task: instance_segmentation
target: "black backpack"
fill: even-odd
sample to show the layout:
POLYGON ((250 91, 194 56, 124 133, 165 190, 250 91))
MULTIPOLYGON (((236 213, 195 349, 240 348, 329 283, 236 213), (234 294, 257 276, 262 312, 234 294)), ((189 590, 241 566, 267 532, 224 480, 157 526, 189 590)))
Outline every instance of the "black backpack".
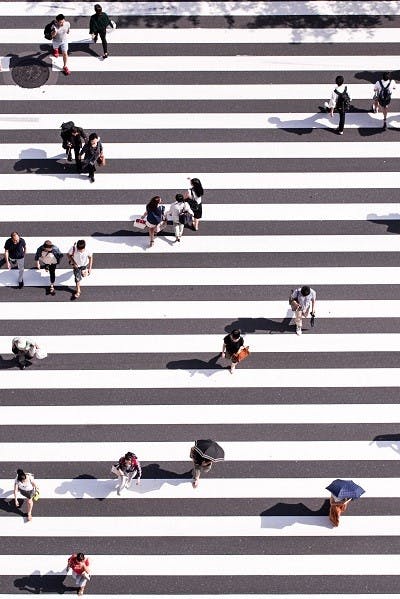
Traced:
POLYGON ((52 31, 54 27, 55 23, 54 19, 53 21, 47 24, 44 29, 44 35, 45 39, 50 40, 52 40, 52 31))
POLYGON ((379 92, 378 97, 379 104, 383 107, 384 107, 388 106, 391 100, 391 92, 390 87, 391 81, 390 79, 386 87, 383 84, 382 80, 380 80, 380 84, 381 88, 379 92))
POLYGON ((334 90, 338 97, 337 96, 336 108, 345 112, 349 112, 351 104, 350 103, 351 101, 347 91, 347 86, 346 86, 343 92, 338 92, 337 89, 334 90))

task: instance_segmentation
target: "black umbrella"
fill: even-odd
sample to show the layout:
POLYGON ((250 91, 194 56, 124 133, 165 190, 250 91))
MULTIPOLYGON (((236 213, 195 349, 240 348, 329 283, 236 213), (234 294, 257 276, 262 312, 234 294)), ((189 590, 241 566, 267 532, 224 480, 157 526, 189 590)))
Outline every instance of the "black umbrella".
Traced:
POLYGON ((340 499, 344 499, 349 498, 356 499, 360 498, 361 495, 365 493, 364 489, 351 480, 336 479, 328 486, 325 488, 328 490, 335 496, 340 499))
POLYGON ((225 454, 223 449, 215 441, 209 440, 195 440, 195 449, 200 456, 213 462, 223 461, 225 454))

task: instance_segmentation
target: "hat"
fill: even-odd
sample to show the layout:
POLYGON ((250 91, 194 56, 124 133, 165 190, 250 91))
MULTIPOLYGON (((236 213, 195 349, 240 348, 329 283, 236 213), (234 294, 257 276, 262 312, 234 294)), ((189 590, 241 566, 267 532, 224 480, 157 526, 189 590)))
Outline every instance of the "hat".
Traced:
POLYGON ((16 339, 16 344, 15 344, 18 350, 22 350, 26 349, 27 343, 27 339, 24 337, 20 337, 16 339))

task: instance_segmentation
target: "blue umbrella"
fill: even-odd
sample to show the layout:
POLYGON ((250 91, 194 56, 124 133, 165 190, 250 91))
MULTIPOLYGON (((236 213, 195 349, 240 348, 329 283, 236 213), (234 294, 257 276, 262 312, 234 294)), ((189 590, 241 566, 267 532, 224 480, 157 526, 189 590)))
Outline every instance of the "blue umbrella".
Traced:
POLYGON ((332 494, 340 499, 350 498, 353 499, 358 499, 365 493, 364 489, 351 480, 335 479, 330 485, 326 487, 332 494))

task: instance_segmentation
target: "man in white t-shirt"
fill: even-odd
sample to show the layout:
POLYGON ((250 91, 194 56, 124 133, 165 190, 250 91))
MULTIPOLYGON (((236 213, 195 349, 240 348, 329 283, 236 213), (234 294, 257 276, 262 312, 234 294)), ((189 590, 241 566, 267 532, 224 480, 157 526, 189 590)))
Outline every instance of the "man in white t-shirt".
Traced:
POLYGON ((384 72, 381 80, 379 80, 375 83, 374 90, 374 99, 372 107, 373 112, 376 113, 381 109, 383 114, 383 129, 386 129, 387 125, 387 117, 388 107, 390 103, 392 94, 396 86, 394 81, 390 79, 390 75, 388 72, 384 72))
POLYGON ((68 51, 68 45, 67 36, 70 30, 70 22, 66 21, 63 14, 58 14, 52 28, 52 35, 53 57, 58 58, 60 49, 63 57, 63 70, 65 75, 69 75, 71 70, 67 67, 68 51))
POLYGON ((308 317, 310 313, 310 306, 311 308, 311 314, 315 316, 315 312, 316 292, 308 286, 306 285, 293 290, 290 296, 290 304, 292 309, 295 314, 296 332, 297 336, 302 334, 302 319, 308 317))
POLYGON ((78 240, 70 249, 68 252, 68 257, 70 265, 72 266, 76 285, 76 289, 72 299, 80 298, 79 297, 81 293, 80 285, 82 278, 90 275, 91 273, 93 262, 93 255, 91 251, 87 249, 85 240, 78 240))

